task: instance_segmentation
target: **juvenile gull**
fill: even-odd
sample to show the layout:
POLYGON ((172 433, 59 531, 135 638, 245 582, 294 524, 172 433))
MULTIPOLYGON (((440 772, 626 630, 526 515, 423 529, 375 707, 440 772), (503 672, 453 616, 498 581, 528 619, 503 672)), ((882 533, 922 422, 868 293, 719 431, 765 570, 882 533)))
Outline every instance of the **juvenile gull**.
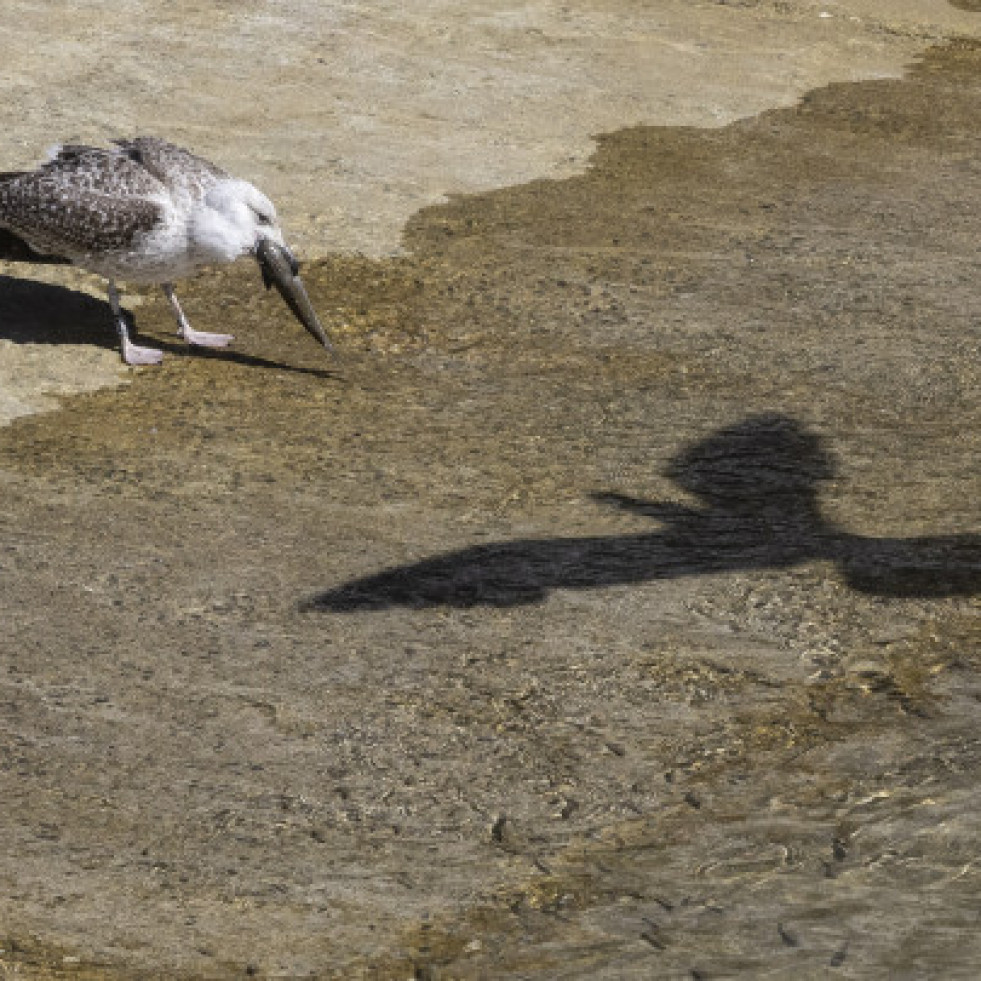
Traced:
POLYGON ((258 260, 267 289, 274 284, 297 318, 323 346, 331 347, 299 278, 297 262, 285 243, 273 204, 257 188, 184 149, 154 137, 141 137, 131 140, 115 140, 110 148, 63 144, 52 149, 48 160, 33 171, 0 174, 0 258, 45 263, 70 263, 106 277, 123 360, 130 365, 158 364, 164 355, 158 350, 133 344, 121 307, 115 280, 160 284, 176 317, 180 336, 192 346, 226 347, 233 335, 193 330, 179 305, 173 286, 174 280, 190 275, 203 265, 230 262, 248 253, 258 260))

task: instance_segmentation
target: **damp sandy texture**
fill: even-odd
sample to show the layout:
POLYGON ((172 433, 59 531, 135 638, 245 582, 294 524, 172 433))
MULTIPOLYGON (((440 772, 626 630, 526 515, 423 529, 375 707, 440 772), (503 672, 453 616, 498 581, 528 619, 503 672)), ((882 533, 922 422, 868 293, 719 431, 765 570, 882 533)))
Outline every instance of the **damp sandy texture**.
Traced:
POLYGON ((6 0, 1 16, 3 169, 30 166, 54 141, 96 141, 148 131, 188 145, 262 187, 278 204, 300 250, 313 255, 355 250, 381 256, 400 248, 403 223, 419 208, 453 192, 469 192, 580 172, 593 150, 592 136, 635 124, 718 126, 794 100, 808 90, 828 82, 897 75, 926 45, 947 36, 981 34, 977 16, 944 0, 704 0, 593 0, 571 3, 438 0, 376 0, 228 0, 224 2, 124 0, 96 4, 65 0, 6 0))
MULTIPOLYGON (((437 0, 210 0, 115 0, 103 4, 71 0, 4 0, 0 16, 0 125, 4 134, 0 170, 30 167, 56 142, 104 142, 114 137, 150 133, 187 145, 261 187, 276 201, 295 247, 306 257, 358 252, 377 257, 400 251, 404 223, 420 208, 453 195, 580 173, 594 150, 593 136, 637 124, 719 126, 779 105, 791 105, 806 91, 830 82, 896 76, 929 45, 948 37, 981 35, 970 0, 657 0, 590 0, 576 3, 437 0)), ((127 375, 111 357, 78 347, 34 350, 21 346, 2 350, 0 421, 52 406, 52 394, 122 384, 127 375), (78 363, 86 362, 85 382, 78 381, 78 363)), ((0 274, 26 275, 100 294, 102 281, 56 270, 45 275, 0 263, 0 274)), ((105 319, 85 337, 93 340, 111 328, 105 319)))
MULTIPOLYGON (((979 302, 981 47, 964 41, 934 45, 905 77, 843 82, 723 126, 610 126, 581 172, 463 195, 409 215, 398 255, 325 252, 303 274, 342 355, 330 362, 245 266, 193 280, 181 294, 196 325, 235 324, 234 351, 186 357, 156 296, 134 309, 140 332, 171 353, 161 370, 133 373, 126 387, 77 395, 0 430, 0 975, 79 978, 297 976, 394 978, 973 977, 978 960, 978 597, 981 592, 979 302)), ((88 350, 107 308, 78 283, 29 285, 2 281, 9 342, 88 350)), ((711 10, 711 16, 779 18, 803 8, 758 4, 711 10)))

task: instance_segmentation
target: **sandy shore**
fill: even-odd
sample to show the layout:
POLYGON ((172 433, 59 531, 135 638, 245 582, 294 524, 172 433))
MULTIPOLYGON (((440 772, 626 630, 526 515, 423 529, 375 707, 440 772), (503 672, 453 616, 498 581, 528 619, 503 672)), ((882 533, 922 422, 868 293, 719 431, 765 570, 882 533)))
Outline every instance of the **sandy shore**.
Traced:
MULTIPOLYGON (((716 126, 797 100, 806 91, 831 82, 898 76, 931 42, 981 31, 971 11, 948 3, 877 0, 703 3, 675 1, 652 4, 601 1, 574 5, 486 3, 479 10, 448 0, 400 3, 244 2, 230 6, 121 0, 92 9, 69 0, 11 0, 0 14, 0 50, 3 54, 3 169, 31 166, 58 141, 106 141, 114 136, 150 132, 186 144, 259 185, 277 202, 296 247, 309 258, 354 251, 377 257, 400 251, 404 222, 420 208, 453 195, 581 172, 594 149, 593 136, 634 124, 716 126)), ((132 380, 103 345, 109 335, 95 327, 92 344, 31 348, 22 335, 2 345, 0 421, 52 407, 54 396, 132 380)), ((102 296, 98 278, 0 265, 0 274, 37 278, 102 296)))
POLYGON ((0 616, 0 978, 327 978, 972 977, 981 955, 977 934, 979 596, 981 592, 977 253, 981 52, 970 2, 722 3, 461 5, 249 3, 116 4, 98 16, 77 4, 13 2, 0 15, 9 168, 28 164, 52 136, 85 140, 149 128, 194 146, 270 190, 308 259, 304 277, 342 356, 329 362, 245 264, 188 281, 180 295, 197 326, 237 333, 233 350, 190 355, 176 342, 162 297, 132 303, 140 331, 169 354, 158 371, 119 368, 98 283, 79 273, 5 268, 0 282, 0 616))

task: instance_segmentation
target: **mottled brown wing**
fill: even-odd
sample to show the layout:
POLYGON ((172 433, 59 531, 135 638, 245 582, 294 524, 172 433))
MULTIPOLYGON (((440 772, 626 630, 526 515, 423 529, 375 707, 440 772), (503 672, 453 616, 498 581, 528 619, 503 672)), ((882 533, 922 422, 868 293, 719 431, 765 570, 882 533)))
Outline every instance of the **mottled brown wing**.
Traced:
POLYGON ((139 137, 132 140, 117 140, 113 141, 129 158, 144 168, 170 190, 179 194, 185 193, 197 198, 203 196, 217 181, 230 177, 225 171, 206 160, 178 146, 154 137, 139 137))
POLYGON ((14 175, 0 182, 0 225, 21 238, 36 252, 70 258, 81 254, 117 251, 129 248, 137 236, 152 229, 162 217, 157 199, 164 192, 159 181, 121 153, 86 147, 63 148, 56 158, 36 171, 14 175))

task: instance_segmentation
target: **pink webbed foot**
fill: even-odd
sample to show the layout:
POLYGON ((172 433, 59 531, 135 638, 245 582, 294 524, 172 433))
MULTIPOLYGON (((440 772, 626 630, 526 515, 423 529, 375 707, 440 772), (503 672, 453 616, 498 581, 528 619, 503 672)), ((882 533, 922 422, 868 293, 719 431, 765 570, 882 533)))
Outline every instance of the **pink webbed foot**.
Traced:
POLYGON ((152 365, 159 365, 163 359, 163 352, 152 348, 135 345, 127 338, 123 338, 121 346, 123 359, 126 364, 131 366, 152 365))
POLYGON ((226 348, 234 339, 234 335, 229 334, 204 332, 195 330, 189 327, 185 327, 181 332, 181 337, 189 344, 202 347, 211 348, 226 348))

